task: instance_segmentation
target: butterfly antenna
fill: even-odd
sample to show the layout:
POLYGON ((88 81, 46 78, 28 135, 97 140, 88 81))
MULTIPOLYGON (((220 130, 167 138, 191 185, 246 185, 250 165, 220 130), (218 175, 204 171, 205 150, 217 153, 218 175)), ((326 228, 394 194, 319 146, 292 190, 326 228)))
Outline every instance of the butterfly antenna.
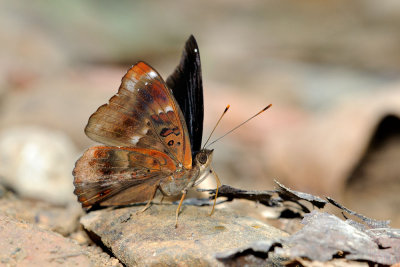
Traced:
POLYGON ((209 144, 207 147, 213 144, 227 135, 231 133, 237 129, 251 120, 262 113, 268 109, 273 105, 271 104, 270 104, 264 108, 256 114, 251 117, 237 126, 235 127, 231 130, 226 133, 209 144))
POLYGON ((223 117, 226 113, 230 107, 230 105, 227 105, 224 111, 217 122, 209 136, 207 140, 203 146, 203 150, 209 141, 216 128, 220 122, 223 117))

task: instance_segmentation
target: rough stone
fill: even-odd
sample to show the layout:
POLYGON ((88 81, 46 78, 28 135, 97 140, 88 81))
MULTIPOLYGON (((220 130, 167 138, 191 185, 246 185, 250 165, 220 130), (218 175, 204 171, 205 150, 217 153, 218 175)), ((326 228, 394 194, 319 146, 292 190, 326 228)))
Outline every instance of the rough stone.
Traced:
POLYGON ((243 217, 233 213, 217 209, 213 215, 209 217, 210 207, 202 207, 184 206, 179 217, 178 227, 174 228, 176 205, 153 205, 143 213, 136 214, 143 206, 135 206, 124 208, 93 211, 81 218, 81 222, 86 229, 101 238, 101 242, 111 250, 116 257, 128 266, 148 266, 152 265, 167 266, 179 264, 181 266, 218 266, 222 264, 215 259, 216 253, 246 245, 256 241, 272 239, 287 236, 285 233, 264 223, 249 217, 243 217))
POLYGON ((0 215, 2 215, 19 220, 23 220, 36 225, 43 229, 54 231, 66 236, 77 230, 79 217, 82 213, 79 203, 71 203, 66 206, 60 206, 41 201, 35 201, 28 199, 20 199, 8 191, 3 197, 0 197, 0 215))
POLYGON ((82 247, 73 241, 53 232, 41 229, 34 225, 12 219, 8 217, 0 215, 0 265, 5 266, 122 266, 118 260, 110 258, 108 255, 95 248, 86 248, 82 247))

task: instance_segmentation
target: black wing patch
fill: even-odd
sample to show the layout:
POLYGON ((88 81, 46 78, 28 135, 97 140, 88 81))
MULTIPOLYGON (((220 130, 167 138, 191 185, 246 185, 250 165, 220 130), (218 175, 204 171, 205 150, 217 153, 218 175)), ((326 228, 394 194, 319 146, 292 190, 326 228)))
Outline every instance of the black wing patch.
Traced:
POLYGON ((202 82, 200 55, 196 40, 192 34, 187 41, 182 55, 180 63, 175 70, 174 73, 169 76, 166 82, 168 86, 172 91, 174 96, 180 107, 185 119, 188 130, 191 145, 192 157, 199 151, 201 147, 203 127, 204 111, 203 89, 202 82))

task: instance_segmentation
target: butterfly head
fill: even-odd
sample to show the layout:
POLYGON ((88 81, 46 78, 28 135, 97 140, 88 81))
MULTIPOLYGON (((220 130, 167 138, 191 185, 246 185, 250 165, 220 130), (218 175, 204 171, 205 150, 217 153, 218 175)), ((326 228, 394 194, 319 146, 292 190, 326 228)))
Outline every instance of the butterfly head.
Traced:
POLYGON ((198 167, 202 170, 209 168, 212 161, 213 151, 213 149, 202 149, 196 154, 195 158, 195 162, 198 167))
POLYGON ((203 149, 198 153, 196 155, 195 161, 197 166, 207 168, 211 163, 212 159, 212 155, 214 151, 214 149, 203 149))
POLYGON ((201 149, 196 155, 194 160, 196 168, 199 170, 198 175, 195 184, 196 185, 200 184, 209 174, 213 172, 211 165, 213 153, 213 150, 207 149, 201 149))

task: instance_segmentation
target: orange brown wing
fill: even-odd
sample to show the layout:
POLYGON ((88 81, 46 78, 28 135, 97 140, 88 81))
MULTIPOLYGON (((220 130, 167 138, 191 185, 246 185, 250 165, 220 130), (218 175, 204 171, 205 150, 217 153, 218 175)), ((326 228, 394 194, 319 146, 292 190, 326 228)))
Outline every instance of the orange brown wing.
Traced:
POLYGON ((109 103, 102 106, 91 116, 84 132, 93 140, 111 146, 121 146, 154 149, 165 153, 173 159, 177 164, 181 164, 188 169, 192 167, 192 160, 190 143, 185 120, 179 107, 175 99, 163 80, 157 72, 144 62, 139 62, 131 68, 123 78, 118 93, 109 100, 109 103))
POLYGON ((164 153, 158 151, 141 148, 125 148, 99 146, 89 148, 77 162, 73 172, 75 189, 74 193, 76 194, 83 207, 88 207, 98 203, 105 206, 116 205, 122 205, 147 201, 153 196, 163 178, 170 176, 175 170, 175 163, 164 153))

